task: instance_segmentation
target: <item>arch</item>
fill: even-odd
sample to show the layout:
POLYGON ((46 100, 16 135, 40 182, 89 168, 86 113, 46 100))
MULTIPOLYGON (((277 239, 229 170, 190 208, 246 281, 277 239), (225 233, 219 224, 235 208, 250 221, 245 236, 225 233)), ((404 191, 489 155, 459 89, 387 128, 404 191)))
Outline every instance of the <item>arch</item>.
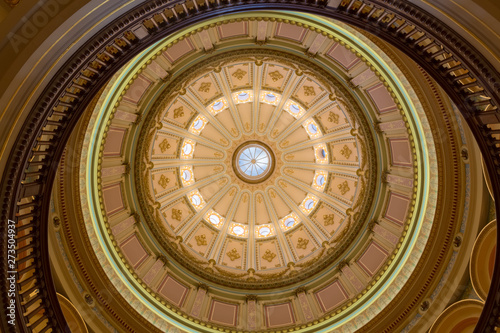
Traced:
MULTIPOLYGON (((483 155, 491 180, 494 197, 500 198, 500 178, 497 169, 500 164, 499 145, 500 130, 496 126, 500 124, 498 108, 500 101, 500 75, 488 61, 463 38, 430 14, 412 4, 402 0, 355 0, 333 1, 336 5, 329 4, 324 0, 288 0, 268 1, 222 0, 211 3, 207 1, 202 5, 193 1, 194 7, 188 8, 185 1, 156 0, 140 5, 116 19, 77 50, 52 79, 36 102, 18 135, 2 177, 1 194, 3 228, 7 229, 8 217, 16 216, 18 224, 16 231, 19 246, 18 255, 27 254, 17 262, 23 266, 21 273, 34 273, 29 280, 33 287, 16 296, 16 318, 20 332, 29 332, 34 327, 56 331, 68 331, 51 279, 47 241, 50 194, 58 163, 70 134, 88 104, 100 89, 119 68, 140 52, 157 41, 191 24, 224 14, 261 10, 282 10, 303 12, 340 20, 374 34, 409 55, 436 80, 457 106, 469 125, 483 155), (21 315, 27 309, 20 304, 36 288, 39 293, 28 301, 30 305, 36 305, 36 321, 21 315), (170 8, 174 16, 158 21, 152 16, 170 8)), ((500 265, 496 264, 488 297, 475 332, 494 332, 496 316, 500 306, 496 300, 500 286, 500 265)), ((2 266, 0 288, 2 295, 6 295, 9 288, 7 280, 8 260, 3 256, 0 261, 2 266)), ((7 254, 8 238, 0 238, 0 248, 7 254)), ((3 329, 8 332, 6 312, 1 313, 3 329)), ((500 203, 496 200, 496 212, 500 213, 500 203)), ((1 297, 2 306, 7 306, 5 296, 1 297)), ((497 247, 497 261, 500 252, 497 247)))

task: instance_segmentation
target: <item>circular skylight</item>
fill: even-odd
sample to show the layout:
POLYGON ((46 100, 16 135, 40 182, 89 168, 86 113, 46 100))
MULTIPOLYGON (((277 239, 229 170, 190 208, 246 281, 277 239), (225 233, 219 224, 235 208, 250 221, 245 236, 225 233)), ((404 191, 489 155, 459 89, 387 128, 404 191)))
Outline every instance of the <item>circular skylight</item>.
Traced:
POLYGON ((259 229, 259 234, 262 236, 266 236, 270 234, 271 230, 269 227, 263 227, 259 229))
POLYGON ((319 186, 322 186, 323 185, 325 181, 325 177, 323 175, 319 175, 316 180, 316 184, 319 186))
POLYGON ((290 111, 295 114, 298 114, 300 112, 300 108, 296 105, 295 104, 291 104, 290 107, 290 111))
POLYGON ((240 226, 235 226, 234 228, 233 226, 233 230, 232 228, 234 234, 239 235, 243 235, 244 233, 244 229, 240 226))
POLYGON ((308 210, 313 208, 314 206, 314 200, 310 199, 308 199, 305 203, 304 207, 308 210))
POLYGON ((194 123, 193 128, 197 130, 201 129, 203 125, 203 121, 200 119, 199 119, 194 123))
POLYGON ((184 170, 182 174, 182 178, 186 181, 189 181, 191 178, 191 172, 187 170, 184 170))
POLYGON ((268 152, 264 149, 258 146, 252 146, 242 150, 240 155, 238 159, 238 164, 241 170, 245 175, 253 177, 259 176, 266 171, 269 167, 270 161, 270 157, 268 152))
POLYGON ((276 95, 275 95, 271 93, 267 93, 265 96, 266 101, 270 102, 274 102, 276 99, 276 95))
POLYGON ((183 148, 183 150, 184 154, 188 155, 192 152, 192 148, 193 148, 191 144, 187 143, 189 144, 186 144, 183 148))
POLYGON ((308 125, 308 130, 309 128, 310 133, 315 134, 316 134, 318 130, 317 131, 317 127, 313 124, 312 123, 308 125))
POLYGON ((220 219, 217 215, 213 214, 209 216, 209 219, 212 224, 216 225, 220 223, 220 219))
POLYGON ((238 94, 238 100, 243 101, 244 101, 248 100, 249 96, 249 94, 245 92, 241 92, 243 93, 238 94))
POLYGON ((295 223, 295 219, 291 217, 290 217, 286 219, 284 223, 286 227, 292 227, 295 223))
POLYGON ((265 144, 259 141, 250 141, 241 145, 235 152, 233 156, 233 168, 237 176, 244 181, 251 183, 258 183, 268 178, 271 174, 274 168, 275 161, 274 160, 274 156, 270 148, 265 144))
POLYGON ((214 109, 212 110, 218 111, 222 109, 224 105, 225 104, 221 101, 217 101, 219 102, 214 103, 212 108, 214 109))
POLYGON ((191 198, 191 202, 196 206, 200 205, 201 201, 201 198, 197 195, 193 195, 191 198))

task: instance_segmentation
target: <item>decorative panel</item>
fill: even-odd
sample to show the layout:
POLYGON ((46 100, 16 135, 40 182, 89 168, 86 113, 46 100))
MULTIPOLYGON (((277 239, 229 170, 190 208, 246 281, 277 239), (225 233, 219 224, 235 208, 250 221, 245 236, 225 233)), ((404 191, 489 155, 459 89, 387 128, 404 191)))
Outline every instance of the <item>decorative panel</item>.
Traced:
POLYGON ((112 227, 112 232, 115 237, 122 232, 129 229, 130 228, 136 223, 135 218, 132 216, 129 217, 119 222, 119 223, 112 227))
POLYGON ((178 307, 181 307, 183 304, 190 289, 172 277, 172 276, 168 275, 162 282, 158 288, 158 293, 163 296, 173 304, 178 307))
POLYGON ((213 299, 211 305, 209 315, 209 321, 224 325, 232 326, 236 326, 238 321, 238 313, 239 305, 231 303, 224 302, 213 299))
POLYGON ((106 138, 103 152, 104 156, 108 157, 115 156, 121 156, 122 152, 123 141, 126 134, 127 130, 123 128, 114 127, 110 127, 106 138))
POLYGON ((375 242, 373 240, 368 246, 364 252, 360 257, 357 262, 362 269, 370 276, 374 276, 378 270, 384 263, 388 256, 388 252, 375 242))
POLYGON ((374 86, 367 89, 366 90, 369 96, 372 100, 379 113, 385 113, 394 111, 398 110, 397 106, 394 101, 387 89, 382 83, 379 83, 374 86))
POLYGON ((123 241, 120 245, 120 247, 125 256, 128 260, 131 266, 135 269, 141 265, 149 256, 149 255, 135 233, 134 233, 123 241))
POLYGON ((390 191, 390 193, 388 200, 387 206, 384 217, 393 222, 399 225, 403 225, 406 217, 408 208, 410 204, 410 198, 390 191))
POLYGON ((295 323, 295 318, 293 308, 291 302, 286 303, 269 305, 264 305, 264 311, 266 326, 269 328, 292 325, 295 323))
POLYGON ((305 319, 308 322, 312 321, 314 318, 313 312, 311 308, 305 292, 301 292, 297 294, 298 302, 299 304, 305 319))
POLYGON ((164 264, 162 260, 158 259, 157 259, 155 263, 149 268, 146 274, 142 279, 142 281, 148 285, 152 284, 151 283, 154 279, 159 273, 162 268, 163 268, 164 264))
POLYGON ((113 183, 115 184, 108 185, 103 187, 102 192, 106 213, 108 216, 116 213, 124 209, 124 205, 122 195, 121 183, 113 183))
POLYGON ((139 75, 133 82, 128 89, 123 97, 123 99, 129 102, 138 105, 141 100, 145 94, 147 90, 152 83, 150 80, 143 75, 139 75))
POLYGON ((331 58, 344 67, 344 69, 348 70, 355 66, 360 60, 355 54, 343 46, 338 43, 336 43, 327 51, 326 55, 331 58))
POLYGON ((229 23, 224 25, 218 26, 218 30, 219 38, 222 39, 230 38, 234 37, 247 36, 248 34, 248 22, 243 21, 239 22, 229 23))
POLYGON ((195 50, 195 48, 189 38, 187 38, 180 41, 171 47, 166 51, 164 53, 165 57, 169 60, 170 63, 174 63, 176 62, 195 50))
POLYGON ((278 23, 276 27, 275 37, 276 35, 276 37, 288 39, 294 41, 298 43, 302 43, 306 34, 307 30, 304 28, 294 25, 282 23, 278 23))
POLYGON ((348 293, 342 285, 338 279, 336 281, 315 293, 316 298, 323 312, 327 312, 333 309, 337 306, 341 304, 348 299, 348 293))
POLYGON ((348 266, 346 266, 342 268, 342 274, 343 272, 345 278, 349 281, 356 291, 358 292, 362 291, 364 287, 362 283, 359 278, 355 275, 354 271, 348 266))
POLYGON ((391 154, 391 164, 397 166, 408 167, 412 167, 412 156, 410 144, 408 138, 389 138, 389 142, 391 154))
POLYGON ((203 302, 208 291, 203 288, 198 288, 194 303, 191 310, 191 315, 194 317, 199 318, 203 304, 203 302))

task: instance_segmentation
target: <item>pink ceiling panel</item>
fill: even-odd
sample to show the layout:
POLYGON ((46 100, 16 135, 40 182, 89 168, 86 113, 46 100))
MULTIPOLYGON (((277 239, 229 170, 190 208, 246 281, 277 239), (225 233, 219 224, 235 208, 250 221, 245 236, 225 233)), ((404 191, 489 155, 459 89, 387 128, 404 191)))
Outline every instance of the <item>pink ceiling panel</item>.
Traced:
POLYGON ((336 281, 326 287, 315 293, 316 298, 319 304, 323 311, 323 312, 327 312, 339 305, 343 302, 348 299, 348 295, 346 291, 342 285, 341 285, 340 281, 336 280, 336 281))
POLYGON ((121 156, 122 150, 123 141, 126 133, 126 129, 114 127, 110 127, 109 132, 108 130, 103 152, 104 156, 121 156))
POLYGON ((152 83, 149 79, 142 75, 139 75, 133 82, 127 90, 124 96, 123 95, 124 100, 137 105, 140 101, 149 87, 152 83))
POLYGON ((270 328, 288 325, 293 325, 295 322, 295 318, 293 312, 292 304, 289 302, 285 303, 269 305, 265 305, 265 314, 266 324, 268 328, 270 328))
POLYGON ((182 57, 187 55, 195 50, 194 46, 189 39, 185 39, 181 41, 180 41, 164 52, 165 57, 170 61, 168 62, 174 63, 180 59, 182 57))
POLYGON ((340 44, 336 43, 327 51, 326 55, 333 59, 340 64, 347 70, 351 69, 351 68, 357 64, 360 60, 355 54, 340 44))
POLYGON ((158 293, 165 297, 171 302, 178 307, 181 307, 190 289, 177 281, 177 280, 170 276, 167 276, 159 286, 158 293))
POLYGON ((385 214, 385 218, 398 224, 399 225, 403 225, 406 217, 408 208, 410 203, 410 198, 391 192, 388 201, 387 208, 385 214))
POLYGON ((248 22, 247 22, 241 21, 243 22, 236 22, 223 25, 218 27, 219 38, 222 39, 237 37, 243 36, 247 36, 248 34, 248 22))
POLYGON ((149 255, 146 251, 135 233, 125 239, 120 245, 120 247, 125 256, 128 260, 131 266, 135 269, 141 265, 149 256, 149 255))
POLYGON ((121 187, 119 182, 114 184, 105 186, 102 191, 105 209, 107 215, 111 215, 116 213, 124 209, 122 197, 122 192, 121 187))
POLYGON ((393 138, 389 140, 391 155, 391 161, 392 165, 407 167, 412 167, 412 156, 410 144, 409 140, 406 138, 393 138))
POLYGON ((385 86, 381 83, 367 89, 366 91, 373 102, 379 113, 383 113, 390 112, 398 110, 397 106, 392 97, 385 86))
POLYGON ((281 38, 292 40, 299 43, 302 43, 305 37, 307 30, 304 28, 294 25, 282 23, 278 23, 275 34, 276 37, 281 38))
POLYGON ((212 300, 212 302, 209 317, 209 321, 213 321, 213 322, 225 325, 232 326, 237 326, 237 321, 238 311, 239 305, 237 304, 228 303, 216 300, 212 300))
POLYGON ((376 242, 372 241, 363 254, 357 262, 362 269, 370 276, 374 276, 376 273, 384 263, 388 255, 388 253, 379 245, 376 242))

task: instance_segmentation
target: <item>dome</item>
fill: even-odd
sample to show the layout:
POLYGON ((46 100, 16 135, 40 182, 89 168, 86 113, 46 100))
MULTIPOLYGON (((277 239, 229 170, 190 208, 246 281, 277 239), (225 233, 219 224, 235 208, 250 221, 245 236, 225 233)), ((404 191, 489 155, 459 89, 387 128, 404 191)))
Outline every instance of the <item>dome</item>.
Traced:
POLYGON ((347 248, 366 221, 354 224, 349 216, 365 220, 378 203, 372 199, 377 175, 377 159, 368 121, 357 105, 350 105, 348 91, 338 82, 307 62, 290 54, 247 49, 243 60, 239 51, 233 51, 217 56, 214 60, 204 59, 203 64, 179 81, 187 93, 179 93, 177 88, 167 86, 152 105, 137 139, 131 160, 135 160, 135 179, 130 179, 133 193, 139 200, 133 211, 141 212, 148 227, 152 230, 161 251, 178 258, 183 252, 188 267, 206 278, 211 277, 219 283, 231 283, 248 288, 263 287, 268 279, 271 286, 301 280, 311 268, 305 263, 314 262, 318 269, 342 254, 340 250, 325 257, 324 242, 331 243, 334 235, 336 247, 347 248), (302 64, 304 73, 295 74, 294 62, 302 64), (176 238, 183 238, 178 247, 171 247, 176 238), (207 268, 213 260, 218 264, 208 273, 207 268), (151 211, 149 207, 159 206, 159 210, 151 211), (227 77, 232 79, 225 88, 227 77))
POLYGON ((294 327, 298 319, 293 297, 308 299, 304 306, 318 307, 324 321, 305 330, 345 328, 353 324, 345 318, 347 314, 374 316, 367 305, 379 299, 385 283, 385 297, 399 288, 416 266, 408 261, 408 256, 419 258, 424 254, 417 244, 429 242, 429 232, 436 220, 434 202, 424 198, 437 196, 438 173, 432 172, 440 159, 435 140, 429 115, 411 84, 398 67, 376 43, 346 25, 328 22, 317 23, 292 15, 287 22, 257 13, 241 18, 237 16, 218 19, 175 39, 166 39, 138 57, 110 80, 82 128, 81 149, 89 147, 80 157, 80 178, 92 181, 72 185, 80 196, 88 236, 93 250, 101 259, 110 281, 128 280, 130 285, 114 284, 124 294, 134 295, 131 304, 153 307, 152 322, 168 324, 171 308, 186 317, 180 320, 203 332, 208 325, 222 329, 230 327, 259 331, 294 327), (203 304, 211 309, 205 320, 196 323, 196 305, 187 313, 182 312, 191 298, 210 299, 203 304), (316 41, 324 54, 308 57, 297 52, 297 44, 304 40, 316 41), (257 45, 248 35, 266 25, 265 47, 257 45), (200 41, 208 37, 216 51, 207 53, 200 41), (118 178, 112 174, 126 162, 128 171, 118 178), (248 320, 252 308, 256 320, 248 320), (396 269, 405 262, 405 272, 396 269))

